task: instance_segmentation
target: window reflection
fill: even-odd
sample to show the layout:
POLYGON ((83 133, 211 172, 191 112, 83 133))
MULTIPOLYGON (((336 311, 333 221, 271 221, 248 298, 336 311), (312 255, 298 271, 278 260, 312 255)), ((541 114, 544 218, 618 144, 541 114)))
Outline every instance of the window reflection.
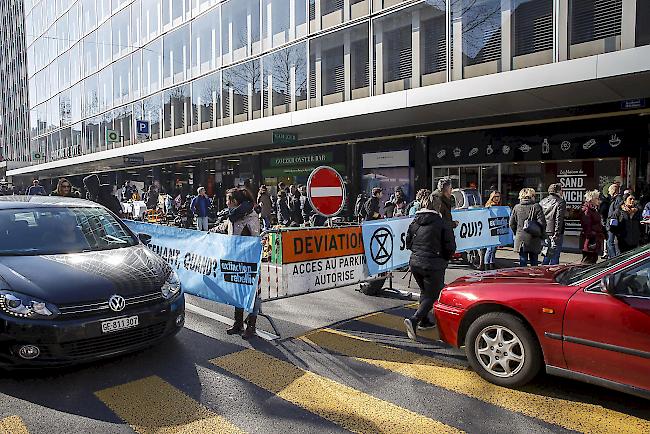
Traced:
POLYGON ((167 137, 186 133, 190 125, 191 107, 190 90, 189 85, 184 85, 165 91, 163 95, 164 136, 167 137))
POLYGON ((512 20, 513 42, 512 52, 513 56, 513 68, 529 67, 552 62, 553 56, 552 50, 553 46, 553 19, 552 14, 553 0, 516 0, 513 4, 511 20, 512 20))
POLYGON ((261 66, 259 60, 253 60, 224 70, 223 75, 224 107, 224 123, 229 122, 239 122, 261 117, 261 66))
POLYGON ((219 125, 220 114, 221 84, 221 73, 215 73, 197 80, 192 83, 192 130, 195 131, 214 127, 219 125))
POLYGON ((164 50, 163 60, 164 78, 164 85, 166 86, 186 80, 189 74, 190 56, 190 26, 185 26, 164 36, 163 46, 164 50))

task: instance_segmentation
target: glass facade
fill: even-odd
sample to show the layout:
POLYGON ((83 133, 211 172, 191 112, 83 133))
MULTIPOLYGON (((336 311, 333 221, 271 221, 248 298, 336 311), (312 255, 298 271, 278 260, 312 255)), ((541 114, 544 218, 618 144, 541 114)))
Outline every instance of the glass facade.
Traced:
MULTIPOLYGON (((116 0, 24 0, 25 31, 29 100, 29 130, 32 144, 19 152, 29 161, 29 150, 42 152, 52 160, 290 112, 414 88, 626 48, 623 22, 625 3, 620 0, 565 0, 558 12, 552 0, 116 0), (151 121, 150 137, 135 137, 135 120, 151 121), (106 143, 105 131, 114 128, 123 137, 119 143, 106 143)), ((635 46, 650 43, 643 17, 650 13, 644 2, 638 2, 631 33, 635 46)))

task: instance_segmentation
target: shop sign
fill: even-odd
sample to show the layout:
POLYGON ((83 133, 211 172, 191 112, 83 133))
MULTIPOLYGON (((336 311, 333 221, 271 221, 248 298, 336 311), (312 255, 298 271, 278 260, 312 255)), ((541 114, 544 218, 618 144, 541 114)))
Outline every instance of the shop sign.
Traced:
POLYGON ((144 138, 149 136, 150 132, 150 125, 149 121, 145 120, 136 120, 136 133, 139 138, 144 138))
POLYGON ((632 99, 630 100, 626 100, 622 102, 621 103, 621 109, 624 110, 628 110, 644 108, 646 107, 646 100, 644 99, 632 99))
POLYGON ((118 131, 114 130, 107 129, 106 132, 106 142, 108 143, 112 143, 119 142, 121 137, 118 131))
POLYGON ((361 228, 357 227, 319 229, 305 230, 293 230, 282 233, 282 268, 283 280, 287 294, 296 294, 334 288, 358 283, 367 279, 361 228))
POLYGON ((144 164, 144 157, 140 156, 124 156, 123 158, 125 166, 126 165, 131 165, 135 166, 136 165, 140 165, 144 164))
POLYGON ((45 158, 45 155, 42 153, 38 151, 34 152, 33 151, 31 156, 33 161, 34 160, 41 160, 45 158))
POLYGON ((566 202, 565 235, 578 235, 581 227, 580 222, 580 212, 587 189, 588 180, 592 177, 581 168, 560 168, 557 176, 558 182, 562 185, 563 193, 563 197, 566 202))
POLYGON ((497 206, 495 207, 458 210, 452 211, 453 220, 458 222, 457 226, 454 230, 457 252, 461 252, 495 246, 501 246, 513 244, 513 235, 509 226, 510 208, 503 206, 497 206))
POLYGON ((272 144, 295 144, 298 140, 298 136, 295 134, 279 131, 274 131, 272 134, 272 144))
POLYGON ((278 167, 305 166, 312 165, 312 168, 321 165, 325 163, 329 163, 333 161, 333 153, 331 152, 317 154, 287 155, 275 156, 271 158, 270 165, 272 167, 278 167))
POLYGON ((364 169, 394 167, 410 167, 409 150, 400 150, 400 151, 368 153, 362 155, 362 163, 364 169))

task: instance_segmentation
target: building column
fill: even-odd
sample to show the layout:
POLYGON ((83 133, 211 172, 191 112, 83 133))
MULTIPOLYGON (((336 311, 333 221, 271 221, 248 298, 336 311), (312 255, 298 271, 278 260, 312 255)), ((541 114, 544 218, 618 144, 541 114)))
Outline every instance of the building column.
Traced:
POLYGON ((305 0, 290 0, 289 3, 290 10, 289 13, 289 39, 293 41, 296 37, 296 18, 295 14, 296 8, 296 1, 301 2, 306 6, 305 0))
MULTIPOLYGON (((222 114, 220 105, 217 103, 219 102, 220 90, 214 89, 212 91, 212 103, 213 119, 213 123, 210 127, 215 127, 221 125, 222 114)), ((202 125, 199 125, 199 129, 202 129, 202 125)), ((198 112, 201 112, 200 108, 198 112)), ((221 88, 221 82, 220 85, 221 88)))
POLYGON ((413 151, 413 155, 412 157, 415 162, 414 173, 414 188, 413 195, 420 189, 428 189, 432 187, 431 171, 431 167, 429 163, 428 146, 428 137, 424 136, 416 136, 413 151))
POLYGON ((290 66, 290 90, 289 88, 290 96, 290 111, 295 111, 297 102, 296 99, 296 67, 295 63, 290 66))
POLYGON ((554 46, 554 62, 557 62, 567 60, 569 56, 568 50, 569 46, 569 0, 554 0, 554 20, 555 24, 554 29, 555 29, 554 46))
POLYGON ((317 31, 321 30, 322 23, 321 16, 321 0, 315 0, 315 31, 317 31))
POLYGON ((345 31, 343 36, 344 42, 344 101, 351 100, 351 71, 352 73, 351 64, 351 52, 350 31, 345 31))
POLYGON ((253 105, 254 107, 253 100, 253 84, 249 82, 248 84, 247 82, 247 89, 248 103, 247 112, 248 120, 254 119, 253 118, 253 105))
POLYGON ((512 28, 511 24, 512 4, 512 0, 502 0, 501 11, 501 67, 500 71, 510 71, 512 68, 512 28))
POLYGON ((273 78, 271 73, 267 77, 267 88, 268 96, 267 94, 268 104, 268 113, 264 113, 264 115, 268 115, 269 116, 273 114, 274 101, 273 100, 273 78))
POLYGON ((247 54, 248 56, 252 55, 252 13, 250 9, 251 8, 247 8, 247 54))
POLYGON ((636 43, 636 14, 637 0, 623 0, 622 5, 621 39, 621 49, 635 48, 636 43))
POLYGON ((412 14, 411 30, 412 42, 412 57, 411 61, 412 65, 411 80, 410 88, 416 88, 421 86, 421 69, 420 64, 421 60, 420 47, 420 9, 415 9, 412 14))
POLYGON ((267 26, 266 27, 267 36, 269 40, 269 45, 265 48, 269 48, 273 47, 273 33, 272 28, 273 30, 272 23, 272 2, 269 2, 266 6, 267 26))
POLYGON ((375 95, 383 94, 384 87, 383 86, 383 22, 379 20, 374 23, 375 37, 375 51, 374 49, 375 57, 375 80, 376 84, 375 91, 375 95))
POLYGON ((344 22, 348 22, 350 19, 350 13, 351 9, 350 0, 344 0, 343 13, 343 20, 344 22))
POLYGON ((315 53, 315 91, 316 106, 322 106, 322 49, 320 40, 316 40, 314 44, 316 52, 315 53))
POLYGON ((234 91, 231 85, 228 87, 229 99, 228 103, 229 105, 229 112, 228 110, 229 116, 229 123, 234 123, 234 91))
POLYGON ((452 59, 453 63, 452 68, 452 80, 459 80, 463 78, 463 48, 462 17, 456 17, 452 22, 452 37, 454 42, 453 45, 453 54, 452 59))

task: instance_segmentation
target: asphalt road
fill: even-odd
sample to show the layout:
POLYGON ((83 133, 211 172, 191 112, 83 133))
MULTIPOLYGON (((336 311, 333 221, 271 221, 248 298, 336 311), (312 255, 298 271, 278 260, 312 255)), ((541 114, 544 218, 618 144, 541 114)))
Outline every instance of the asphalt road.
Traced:
MULTIPOLYGON (((172 339, 150 349, 97 364, 50 371, 0 373, 0 432, 17 433, 150 433, 255 432, 259 433, 376 432, 432 433, 437 432, 515 432, 519 433, 582 432, 650 432, 650 402, 590 385, 544 376, 520 390, 509 390, 486 383, 468 369, 464 354, 435 341, 433 332, 426 333, 416 344, 404 336, 402 318, 413 310, 413 302, 391 298, 368 297, 347 288, 265 303, 265 312, 275 318, 283 338, 272 343, 258 338, 249 343, 236 336, 226 336, 223 325, 208 317, 188 312, 185 329, 172 339)), ((216 314, 230 315, 230 310, 189 299, 216 314)), ((468 272, 466 268, 455 264, 449 272, 448 280, 468 272)))

